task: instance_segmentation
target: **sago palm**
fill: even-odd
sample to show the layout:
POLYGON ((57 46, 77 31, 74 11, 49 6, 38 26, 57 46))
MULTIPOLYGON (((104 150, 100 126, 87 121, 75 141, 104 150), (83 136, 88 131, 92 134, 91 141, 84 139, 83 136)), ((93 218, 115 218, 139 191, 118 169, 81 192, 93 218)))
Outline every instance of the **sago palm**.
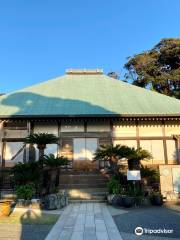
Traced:
POLYGON ((141 160, 148 160, 152 158, 152 156, 148 151, 141 148, 136 148, 138 149, 132 148, 130 148, 131 150, 130 154, 127 156, 128 162, 128 166, 129 170, 139 170, 141 165, 141 160))
POLYGON ((46 147, 47 144, 54 144, 58 142, 58 136, 57 138, 54 134, 44 133, 32 133, 34 134, 30 134, 25 140, 25 143, 32 144, 37 144, 37 148, 39 149, 39 160, 42 160, 44 155, 44 151, 46 147))
POLYGON ((124 158, 131 153, 131 149, 129 147, 122 145, 117 145, 113 146, 112 144, 110 145, 101 145, 100 148, 97 149, 94 155, 94 160, 97 161, 107 161, 109 164, 111 169, 114 173, 116 176, 119 172, 119 170, 118 161, 119 159, 124 158))
POLYGON ((45 166, 52 168, 56 168, 62 166, 64 166, 68 164, 68 159, 66 157, 62 156, 55 156, 54 154, 50 154, 48 155, 44 155, 44 159, 43 157, 44 161, 43 162, 45 166))
POLYGON ((48 167, 50 171, 50 179, 48 183, 49 187, 47 190, 49 191, 47 192, 52 192, 53 188, 57 187, 59 184, 59 180, 60 170, 61 166, 65 166, 68 165, 68 159, 66 157, 60 156, 55 156, 54 154, 50 154, 48 155, 44 155, 43 160, 43 162, 44 166, 48 167))

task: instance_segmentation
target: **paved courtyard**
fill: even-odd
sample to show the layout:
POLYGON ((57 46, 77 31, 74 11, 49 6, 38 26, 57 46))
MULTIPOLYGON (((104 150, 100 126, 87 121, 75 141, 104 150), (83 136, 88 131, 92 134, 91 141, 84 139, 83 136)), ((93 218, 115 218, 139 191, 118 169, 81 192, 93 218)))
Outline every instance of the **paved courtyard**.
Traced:
POLYGON ((107 208, 106 204, 102 203, 79 203, 75 204, 71 204, 66 208, 57 222, 54 226, 51 231, 46 238, 46 240, 104 240, 120 240, 122 239, 116 226, 110 213, 107 208))
MULTIPOLYGON (((27 225, 5 224, 0 224, 0 240, 52 240, 173 240, 180 239, 180 212, 163 207, 133 208, 132 209, 116 208, 109 206, 104 203, 78 203, 74 204, 70 204, 61 212, 60 217, 54 226, 50 225, 27 225), (173 229, 173 234, 144 234, 141 236, 136 236, 134 233, 134 229, 139 226, 143 228, 154 229, 173 229)), ((56 214, 60 212, 55 210, 50 212, 56 214)))
POLYGON ((130 209, 120 210, 122 209, 113 210, 113 217, 119 230, 123 240, 158 240, 167 240, 171 239, 173 240, 177 239, 179 240, 180 238, 180 212, 176 211, 170 210, 164 207, 151 207, 149 208, 130 209), (173 233, 167 234, 156 234, 152 235, 148 234, 144 234, 140 236, 135 236, 134 231, 136 227, 139 227, 151 229, 173 229, 173 233))

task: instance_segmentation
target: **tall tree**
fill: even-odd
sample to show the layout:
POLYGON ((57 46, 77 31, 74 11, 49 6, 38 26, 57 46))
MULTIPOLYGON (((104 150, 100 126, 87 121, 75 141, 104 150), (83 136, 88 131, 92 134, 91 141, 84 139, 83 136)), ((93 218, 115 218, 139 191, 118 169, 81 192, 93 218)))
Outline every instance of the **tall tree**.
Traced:
POLYGON ((125 65, 125 67, 128 71, 126 75, 126 78, 132 81, 133 84, 144 88, 149 88, 160 93, 175 97, 180 99, 180 38, 167 38, 161 40, 155 47, 150 50, 144 52, 133 56, 128 58, 128 61, 125 65))

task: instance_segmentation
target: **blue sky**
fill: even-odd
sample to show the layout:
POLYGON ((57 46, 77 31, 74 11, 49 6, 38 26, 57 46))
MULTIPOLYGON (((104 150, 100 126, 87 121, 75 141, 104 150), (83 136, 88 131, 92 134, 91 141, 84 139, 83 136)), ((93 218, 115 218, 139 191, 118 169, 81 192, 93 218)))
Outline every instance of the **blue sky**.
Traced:
POLYGON ((8 92, 34 84, 64 74, 65 69, 70 68, 103 68, 105 73, 112 71, 120 72, 123 79, 124 72, 123 67, 127 57, 145 50, 149 49, 159 42, 161 38, 170 37, 180 37, 180 0, 152 0, 148 1, 144 0, 81 0, 7 0, 5 1, 0 1, 0 92, 8 92))

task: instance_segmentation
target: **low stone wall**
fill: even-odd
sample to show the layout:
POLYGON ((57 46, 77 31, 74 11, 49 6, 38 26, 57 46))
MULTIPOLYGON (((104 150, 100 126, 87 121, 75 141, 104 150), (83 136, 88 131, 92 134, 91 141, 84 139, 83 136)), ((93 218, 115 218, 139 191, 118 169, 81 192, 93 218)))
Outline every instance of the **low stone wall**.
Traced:
POLYGON ((159 167, 160 175, 160 179, 161 193, 162 193, 164 198, 170 201, 176 200, 176 199, 180 198, 180 165, 160 165, 159 167))

